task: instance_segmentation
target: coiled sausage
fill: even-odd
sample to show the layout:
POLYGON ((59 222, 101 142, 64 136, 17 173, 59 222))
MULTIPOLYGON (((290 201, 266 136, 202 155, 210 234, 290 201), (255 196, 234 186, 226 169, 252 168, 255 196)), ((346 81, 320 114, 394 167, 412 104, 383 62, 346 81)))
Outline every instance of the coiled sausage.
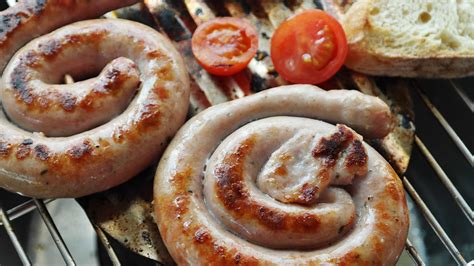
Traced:
POLYGON ((353 265, 394 265, 404 246, 409 222, 405 196, 401 182, 389 164, 356 133, 349 126, 368 137, 382 137, 391 131, 391 117, 389 108, 380 99, 354 91, 325 91, 310 85, 291 85, 272 89, 241 99, 211 107, 199 114, 182 127, 162 157, 155 177, 154 194, 155 212, 161 235, 171 255, 179 265, 231 265, 235 264, 270 265, 323 265, 330 264, 353 265), (321 120, 348 125, 331 125, 321 120))
MULTIPOLYGON (((23 47, 11 58, 2 75, 0 94, 4 112, 0 112, 0 187, 34 197, 77 197, 104 190, 128 180, 155 160, 184 121, 187 113, 189 93, 188 76, 181 58, 169 40, 151 28, 135 22, 116 19, 100 19, 73 23, 32 41, 23 47), (75 77, 90 77, 105 67, 97 77, 67 85, 59 85, 64 74, 71 74, 75 77)), ((97 15, 107 10, 135 2, 131 1, 27 1, 1 13, 0 27, 4 29, 0 35, 0 57, 2 61, 15 51, 15 47, 24 43, 28 34, 42 33, 50 29, 74 20, 97 15)))

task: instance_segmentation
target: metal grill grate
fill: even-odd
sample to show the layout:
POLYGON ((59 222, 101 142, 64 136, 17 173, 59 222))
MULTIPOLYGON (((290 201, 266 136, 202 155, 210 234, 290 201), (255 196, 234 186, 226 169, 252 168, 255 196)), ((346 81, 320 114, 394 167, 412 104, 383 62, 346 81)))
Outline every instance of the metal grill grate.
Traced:
MULTIPOLYGON (((54 221, 45 205, 53 201, 52 199, 43 200, 31 199, 19 205, 6 211, 0 205, 0 221, 7 233, 22 263, 26 265, 31 265, 31 262, 18 239, 18 237, 11 225, 10 221, 24 217, 24 215, 32 211, 37 210, 41 218, 48 229, 62 257, 67 265, 75 265, 74 259, 71 255, 66 244, 63 240, 59 231, 55 225, 54 221)), ((474 265, 474 260, 467 259, 459 250, 445 230, 438 221, 410 180, 416 180, 419 176, 412 176, 409 178, 404 176, 402 180, 406 190, 427 222, 436 234, 439 239, 455 261, 460 265, 474 265)), ((415 143, 417 147, 436 174, 439 179, 463 213, 471 225, 474 225, 474 214, 472 209, 432 154, 430 150, 418 135, 415 138, 415 143)), ((474 157, 467 144, 458 135, 441 113, 431 101, 429 97, 422 88, 420 82, 414 82, 416 94, 424 104, 423 108, 429 111, 433 117, 437 120, 473 169, 474 165, 474 157)), ((467 106, 471 113, 470 115, 471 119, 474 108, 473 102, 468 95, 467 86, 461 86, 457 81, 448 80, 449 88, 444 88, 453 95, 457 94, 467 106)), ((105 234, 99 227, 93 226, 100 241, 105 249, 111 261, 115 265, 120 265, 120 260, 105 234)), ((406 241, 406 249, 416 265, 426 265, 410 238, 406 241)), ((470 79, 467 83, 474 87, 474 79, 470 79)), ((413 169, 418 165, 411 165, 413 169)), ((15 1, 7 1, 10 4, 15 1)), ((424 117, 418 117, 418 119, 424 119, 424 117)))

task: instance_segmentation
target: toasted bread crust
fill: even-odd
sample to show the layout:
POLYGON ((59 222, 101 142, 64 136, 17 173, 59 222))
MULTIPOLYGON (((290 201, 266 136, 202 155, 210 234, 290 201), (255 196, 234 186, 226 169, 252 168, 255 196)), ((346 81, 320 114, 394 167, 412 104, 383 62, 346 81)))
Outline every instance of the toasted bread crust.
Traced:
POLYGON ((419 77, 424 78, 456 78, 474 75, 474 53, 466 54, 467 53, 444 51, 434 52, 427 55, 413 56, 391 54, 385 53, 383 49, 375 47, 370 41, 368 37, 370 33, 371 29, 369 18, 369 12, 372 0, 360 0, 353 5, 343 17, 342 22, 347 37, 349 48, 349 52, 346 61, 347 67, 356 71, 367 74, 381 76, 419 77))

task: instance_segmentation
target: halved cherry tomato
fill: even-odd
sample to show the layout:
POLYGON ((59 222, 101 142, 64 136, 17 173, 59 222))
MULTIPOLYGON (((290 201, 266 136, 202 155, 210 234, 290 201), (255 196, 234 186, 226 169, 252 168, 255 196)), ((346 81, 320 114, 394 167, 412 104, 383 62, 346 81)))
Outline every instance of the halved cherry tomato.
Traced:
POLYGON ((234 74, 244 69, 255 55, 257 51, 258 42, 256 29, 247 20, 231 17, 219 17, 206 22, 200 25, 193 34, 192 43, 192 50, 195 57, 200 65, 209 72, 216 75, 225 76, 234 74))
POLYGON ((291 17, 280 25, 275 32, 271 40, 271 58, 277 72, 285 79, 294 83, 302 83, 317 84, 326 81, 336 73, 344 63, 348 51, 347 42, 344 31, 338 21, 324 11, 314 9, 304 11, 291 17))

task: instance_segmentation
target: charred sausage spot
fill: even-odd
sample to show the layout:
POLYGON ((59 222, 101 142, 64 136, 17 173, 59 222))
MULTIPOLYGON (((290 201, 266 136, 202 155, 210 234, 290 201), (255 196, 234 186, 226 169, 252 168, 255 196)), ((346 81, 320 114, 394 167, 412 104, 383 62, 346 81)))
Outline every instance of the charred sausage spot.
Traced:
POLYGON ((60 39, 55 39, 51 38, 42 43, 38 44, 38 50, 40 54, 44 60, 51 60, 58 56, 62 51, 68 47, 80 45, 78 44, 83 43, 97 43, 107 35, 106 31, 100 30, 96 30, 94 31, 88 32, 84 34, 73 34, 67 35, 60 39))
POLYGON ((319 171, 319 178, 324 179, 328 182, 331 182, 332 174, 335 174, 336 178, 340 177, 339 169, 335 169, 338 160, 343 160, 343 167, 347 174, 351 175, 351 181, 354 176, 362 176, 367 174, 368 168, 367 161, 368 163, 368 156, 361 140, 359 140, 355 132, 343 125, 337 125, 337 132, 334 133, 327 137, 321 138, 315 147, 312 151, 313 158, 322 160, 321 168, 319 171))
POLYGON ((135 121, 135 125, 139 131, 146 130, 146 129, 156 127, 160 125, 160 119, 159 119, 161 114, 160 110, 160 106, 156 103, 149 103, 144 106, 139 112, 137 116, 138 119, 135 121))
POLYGON ((75 97, 70 93, 62 93, 60 97, 60 103, 62 107, 65 111, 70 112, 74 110, 76 106, 76 97, 75 97))
POLYGON ((38 0, 34 2, 32 9, 34 15, 39 15, 44 11, 48 1, 46 0, 38 0))
POLYGON ((87 155, 91 155, 94 148, 93 144, 92 146, 92 141, 86 139, 81 143, 72 147, 69 149, 66 152, 69 157, 73 159, 80 159, 86 156, 87 155))
POLYGON ((7 157, 10 153, 11 148, 11 144, 7 142, 1 141, 0 142, 0 157, 7 157))
POLYGON ((313 150, 312 154, 314 158, 320 158, 324 159, 325 167, 333 167, 336 163, 339 157, 341 152, 348 147, 350 141, 355 137, 352 131, 345 126, 339 125, 337 127, 337 132, 328 137, 325 137, 321 139, 313 150))
POLYGON ((28 75, 27 69, 24 65, 20 65, 14 69, 11 75, 11 83, 13 87, 12 89, 16 91, 16 95, 18 99, 26 103, 27 104, 32 104, 34 100, 34 97, 31 91, 27 86, 27 81, 29 80, 28 75))
POLYGON ((368 160, 368 157, 364 148, 361 141, 357 140, 355 140, 347 155, 346 164, 347 167, 351 167, 355 166, 357 167, 361 167, 366 165, 368 160))
POLYGON ((27 145, 21 144, 17 146, 16 158, 19 160, 21 160, 27 157, 31 152, 30 144, 27 145))
POLYGON ((47 146, 40 144, 36 146, 35 145, 34 151, 35 149, 35 154, 36 158, 37 158, 43 161, 47 160, 50 156, 50 152, 47 146))
POLYGON ((216 185, 216 190, 220 199, 221 199, 224 205, 233 209, 248 197, 248 193, 243 183, 243 164, 248 154, 249 154, 255 143, 255 135, 246 140, 232 153, 226 156, 225 160, 215 168, 214 173, 217 180, 216 185))
POLYGON ((40 61, 36 53, 37 52, 32 51, 28 51, 20 60, 26 64, 26 66, 34 68, 40 65, 40 61))
MULTIPOLYGON (((113 91, 117 92, 120 87, 121 89, 121 85, 129 78, 129 75, 116 68, 115 66, 112 66, 107 69, 105 73, 101 78, 94 88, 94 92, 102 94, 105 94, 109 92, 113 91)), ((134 68, 137 65, 133 65, 134 68)))
POLYGON ((308 205, 315 203, 318 197, 319 187, 311 184, 306 183, 302 186, 300 196, 299 194, 297 203, 308 205))
POLYGON ((21 21, 21 17, 17 14, 11 13, 9 14, 5 14, 0 16, 0 45, 1 45, 3 41, 7 39, 8 34, 13 31, 16 27, 20 25, 21 21))
POLYGON ((258 211, 259 219, 270 228, 277 230, 277 229, 281 229, 284 227, 285 223, 285 215, 277 211, 268 209, 269 208, 264 207, 260 207, 258 211))
POLYGON ((56 39, 48 39, 46 42, 42 43, 39 44, 38 47, 39 52, 43 55, 43 57, 47 59, 52 57, 58 54, 62 48, 62 46, 61 41, 60 41, 56 39))

